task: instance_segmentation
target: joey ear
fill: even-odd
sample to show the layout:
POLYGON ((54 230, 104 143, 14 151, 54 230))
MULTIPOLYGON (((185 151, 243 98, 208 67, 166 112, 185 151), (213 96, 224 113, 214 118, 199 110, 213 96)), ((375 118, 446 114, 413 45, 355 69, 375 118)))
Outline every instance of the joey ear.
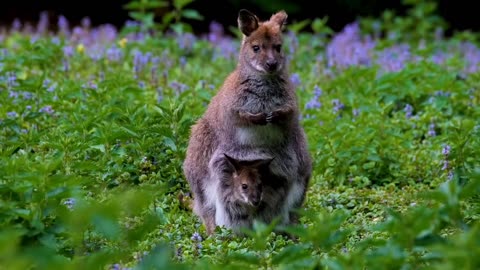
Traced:
POLYGON ((276 13, 271 16, 270 21, 272 21, 278 24, 281 30, 284 30, 286 23, 287 17, 288 17, 287 13, 283 10, 280 11, 276 13))
POLYGON ((268 167, 273 160, 275 158, 267 158, 265 159, 260 159, 249 161, 249 165, 256 168, 260 168, 263 167, 268 168, 268 167))
POLYGON ((224 153, 224 155, 227 161, 234 169, 234 170, 238 172, 241 166, 240 161, 224 153))
POLYGON ((245 9, 241 9, 239 12, 238 17, 238 26, 241 32, 246 36, 248 36, 253 32, 259 27, 259 21, 258 17, 249 11, 245 9))

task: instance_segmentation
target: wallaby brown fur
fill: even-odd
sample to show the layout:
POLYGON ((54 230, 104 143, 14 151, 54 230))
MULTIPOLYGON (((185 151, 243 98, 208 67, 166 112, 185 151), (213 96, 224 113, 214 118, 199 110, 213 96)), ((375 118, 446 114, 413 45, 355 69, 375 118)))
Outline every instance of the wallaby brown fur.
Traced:
MULTIPOLYGON (((283 10, 273 14, 268 21, 260 21, 257 16, 246 10, 240 10, 238 17, 238 25, 243 35, 237 67, 226 79, 217 94, 213 97, 204 114, 192 127, 189 142, 183 167, 185 175, 194 197, 194 212, 200 217, 209 231, 217 225, 216 219, 216 202, 219 195, 218 188, 220 169, 214 166, 214 152, 221 159, 222 153, 237 153, 236 156, 246 156, 254 152, 261 152, 274 158, 269 165, 268 182, 279 181, 269 186, 272 192, 267 195, 278 202, 270 202, 274 208, 267 214, 280 216, 284 224, 292 223, 291 212, 302 205, 311 174, 311 157, 308 151, 306 137, 299 121, 299 113, 296 92, 290 81, 285 54, 282 48, 283 41, 282 32, 288 15, 283 10)), ((269 215, 265 220, 271 220, 269 215)))

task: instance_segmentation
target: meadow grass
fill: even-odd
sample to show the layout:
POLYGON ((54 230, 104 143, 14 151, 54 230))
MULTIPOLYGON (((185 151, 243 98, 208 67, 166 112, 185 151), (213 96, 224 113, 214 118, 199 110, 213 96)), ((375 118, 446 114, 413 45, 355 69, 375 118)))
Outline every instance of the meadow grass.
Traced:
POLYGON ((413 35, 424 32, 369 32, 357 22, 332 35, 289 31, 285 37, 292 82, 296 87, 314 168, 300 225, 283 229, 298 237, 297 242, 272 232, 274 224, 257 224, 247 238, 234 237, 228 229, 218 228, 214 236, 207 237, 199 219, 179 203, 177 196, 190 190, 181 169, 191 125, 202 115, 209 101, 236 64, 240 39, 223 33, 221 27, 214 24, 208 35, 126 33, 111 26, 63 28, 54 33, 17 27, 0 30, 0 269, 192 269, 478 269, 480 265, 479 191, 480 187, 480 91, 480 49, 474 41, 460 37, 431 36, 420 39, 413 35))

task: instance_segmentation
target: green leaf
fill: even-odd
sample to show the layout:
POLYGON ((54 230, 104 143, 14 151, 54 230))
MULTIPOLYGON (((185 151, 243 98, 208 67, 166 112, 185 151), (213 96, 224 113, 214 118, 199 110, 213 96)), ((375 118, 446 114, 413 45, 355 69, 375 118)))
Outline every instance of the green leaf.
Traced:
POLYGON ((282 249, 279 253, 274 255, 272 258, 272 264, 276 265, 285 264, 291 264, 295 262, 300 261, 311 256, 311 251, 308 245, 304 244, 298 244, 296 245, 288 246, 282 249))
POLYGON ((99 150, 100 151, 103 153, 105 153, 105 145, 103 144, 99 144, 101 145, 94 145, 90 146, 90 148, 99 150))
POLYGON ((181 13, 183 18, 197 20, 203 20, 204 18, 198 11, 190 9, 185 9, 184 11, 183 9, 181 13))
POLYGON ((181 10, 186 6, 194 1, 195 0, 174 0, 173 3, 173 4, 175 8, 175 9, 180 10, 181 10))

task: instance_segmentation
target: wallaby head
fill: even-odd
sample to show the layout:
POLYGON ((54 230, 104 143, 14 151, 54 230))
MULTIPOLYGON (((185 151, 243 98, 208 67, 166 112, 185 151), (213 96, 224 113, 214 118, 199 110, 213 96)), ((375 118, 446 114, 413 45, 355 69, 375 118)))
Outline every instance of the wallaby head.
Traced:
POLYGON ((238 26, 243 35, 242 43, 239 62, 242 67, 249 68, 261 73, 270 74, 279 72, 285 67, 285 56, 282 49, 283 40, 282 33, 283 32, 287 17, 286 11, 280 11, 272 15, 268 21, 260 21, 257 16, 247 10, 243 9, 239 11, 238 20, 238 26))
POLYGON ((249 205, 256 207, 260 204, 262 198, 263 186, 261 176, 262 170, 267 169, 273 158, 250 160, 239 160, 231 157, 225 154, 227 160, 234 169, 232 178, 234 191, 233 193, 237 200, 241 201, 249 205))

